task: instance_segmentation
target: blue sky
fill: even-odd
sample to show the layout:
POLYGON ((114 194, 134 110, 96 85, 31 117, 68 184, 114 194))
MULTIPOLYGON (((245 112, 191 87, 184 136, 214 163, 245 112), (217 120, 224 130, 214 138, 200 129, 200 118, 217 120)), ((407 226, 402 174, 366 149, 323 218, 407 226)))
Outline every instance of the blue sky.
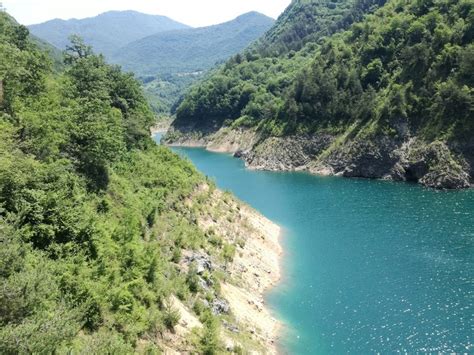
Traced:
POLYGON ((65 19, 90 17, 109 10, 134 10, 151 14, 164 15, 189 25, 197 27, 221 23, 232 19, 243 13, 251 11, 257 11, 275 18, 288 6, 291 0, 131 0, 23 0, 2 0, 3 4, 7 11, 21 23, 27 25, 43 22, 55 18, 65 19))

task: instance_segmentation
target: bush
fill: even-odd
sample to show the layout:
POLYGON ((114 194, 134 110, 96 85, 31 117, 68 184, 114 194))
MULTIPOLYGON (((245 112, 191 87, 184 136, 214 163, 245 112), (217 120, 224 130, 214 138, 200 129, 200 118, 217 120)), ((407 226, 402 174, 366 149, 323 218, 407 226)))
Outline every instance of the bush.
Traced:
POLYGON ((170 303, 166 303, 163 310, 163 323, 168 330, 174 331, 175 326, 179 323, 181 316, 178 310, 171 305, 170 303))
POLYGON ((204 319, 204 328, 203 328, 200 340, 200 352, 205 355, 212 355, 219 354, 223 347, 220 341, 219 334, 219 326, 218 322, 210 312, 206 312, 204 319))

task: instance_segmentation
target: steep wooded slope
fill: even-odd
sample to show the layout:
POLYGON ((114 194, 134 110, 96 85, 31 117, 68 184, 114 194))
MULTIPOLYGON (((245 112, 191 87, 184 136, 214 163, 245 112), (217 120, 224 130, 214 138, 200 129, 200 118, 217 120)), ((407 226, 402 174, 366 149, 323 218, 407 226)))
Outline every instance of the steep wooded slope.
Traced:
MULTIPOLYGON (((381 1, 332 2, 328 1, 294 2, 277 23, 291 29, 291 21, 284 18, 292 13, 300 13, 301 6, 309 11, 315 10, 309 3, 334 9, 347 8, 347 12, 330 22, 325 22, 323 29, 296 39, 296 43, 307 42, 301 50, 283 55, 292 45, 279 46, 276 58, 271 58, 275 51, 263 55, 253 48, 231 60, 215 75, 192 90, 179 108, 171 141, 182 140, 179 133, 194 131, 194 136, 205 136, 207 140, 214 140, 209 136, 226 127, 236 130, 251 129, 255 134, 255 140, 243 146, 247 163, 255 167, 274 169, 306 168, 312 172, 418 181, 428 186, 453 188, 468 187, 472 178, 473 140, 473 6, 472 1, 429 1, 411 2, 392 0, 385 3, 381 1), (342 31, 351 21, 345 19, 359 21, 342 31)), ((269 32, 283 33, 277 28, 269 32)))
MULTIPOLYGON (((71 353, 104 354, 161 353, 171 348, 178 353, 219 353, 223 351, 222 336, 248 351, 261 351, 263 329, 250 334, 248 325, 242 324, 229 312, 229 307, 220 291, 221 282, 230 282, 233 278, 230 272, 234 255, 246 255, 245 245, 254 231, 241 212, 245 208, 228 195, 221 194, 188 162, 152 141, 149 130, 155 119, 134 76, 107 64, 102 55, 96 55, 78 39, 71 43, 62 72, 52 71, 50 57, 31 40, 26 27, 19 25, 4 13, 0 15, 0 354, 30 354, 71 353), (241 329, 238 336, 220 326, 224 317, 227 325, 241 329), (198 271, 197 262, 205 260, 206 268, 198 271), (207 230, 198 222, 212 220, 207 230), (224 306, 224 310, 213 311, 217 303, 224 306), (233 231, 226 236, 219 231, 233 231)), ((257 297, 260 291, 248 288, 257 297)), ((260 234, 254 240, 258 242, 264 239, 260 234)))

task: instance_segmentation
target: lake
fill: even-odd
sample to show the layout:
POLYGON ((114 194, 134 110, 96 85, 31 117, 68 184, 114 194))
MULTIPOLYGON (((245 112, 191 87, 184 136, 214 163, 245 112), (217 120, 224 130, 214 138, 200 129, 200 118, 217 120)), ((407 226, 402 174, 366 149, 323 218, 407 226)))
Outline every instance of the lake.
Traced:
POLYGON ((474 191, 436 191, 412 184, 370 180, 312 176, 305 173, 246 171, 243 162, 228 155, 208 152, 203 149, 172 148, 178 153, 192 161, 201 172, 215 180, 219 188, 230 191, 282 227, 284 231, 281 242, 285 252, 282 259, 283 278, 280 284, 268 293, 267 302, 275 313, 286 325, 280 344, 283 353, 298 354, 359 354, 401 352, 473 352, 474 242, 474 191))

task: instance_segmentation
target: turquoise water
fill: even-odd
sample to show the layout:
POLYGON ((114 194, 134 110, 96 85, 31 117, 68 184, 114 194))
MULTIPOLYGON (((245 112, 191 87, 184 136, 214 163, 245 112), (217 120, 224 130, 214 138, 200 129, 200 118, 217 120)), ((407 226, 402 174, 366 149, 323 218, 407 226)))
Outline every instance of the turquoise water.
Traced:
POLYGON ((190 159, 205 174, 213 178, 220 188, 229 190, 284 228, 282 243, 285 251, 282 262, 283 280, 266 298, 275 313, 287 326, 280 343, 282 352, 293 354, 360 354, 402 352, 473 352, 474 242, 474 191, 440 192, 408 184, 377 181, 312 176, 301 173, 279 173, 246 171, 242 162, 227 155, 211 153, 200 149, 174 149, 190 159))

